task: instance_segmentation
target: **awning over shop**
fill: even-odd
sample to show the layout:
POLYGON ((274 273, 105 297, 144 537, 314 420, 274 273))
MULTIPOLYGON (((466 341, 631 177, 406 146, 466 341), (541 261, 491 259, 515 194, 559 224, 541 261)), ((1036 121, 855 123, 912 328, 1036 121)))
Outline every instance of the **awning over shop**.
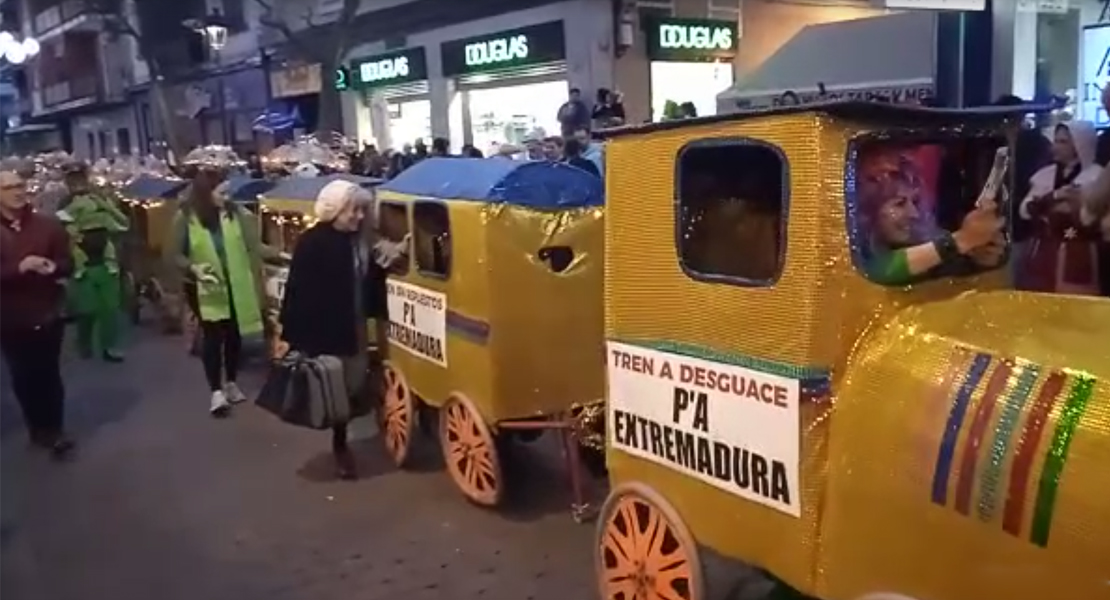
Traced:
POLYGON ((758 68, 731 88, 718 95, 718 113, 724 113, 833 99, 868 99, 881 98, 897 103, 911 102, 932 95, 935 75, 936 15, 930 11, 904 13, 806 26, 758 68))

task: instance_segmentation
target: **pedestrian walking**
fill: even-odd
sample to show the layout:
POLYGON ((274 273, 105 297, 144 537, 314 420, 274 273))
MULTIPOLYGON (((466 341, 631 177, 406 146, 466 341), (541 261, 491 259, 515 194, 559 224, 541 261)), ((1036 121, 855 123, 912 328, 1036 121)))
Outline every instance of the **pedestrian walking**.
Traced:
POLYGON ((37 213, 31 208, 25 180, 14 171, 0 171, 0 302, 3 306, 3 317, 0 321, 0 350, 9 370, 13 391, 21 408, 32 443, 50 450, 54 458, 68 457, 74 444, 64 433, 64 387, 60 370, 60 356, 65 327, 62 316, 65 294, 64 281, 72 272, 72 257, 69 237, 62 223, 54 215, 37 213))
POLYGON ((201 355, 205 376, 211 392, 210 413, 216 417, 228 416, 231 406, 247 398, 237 384, 243 337, 263 332, 261 274, 263 256, 277 255, 276 251, 263 245, 255 219, 248 211, 229 201, 220 183, 225 174, 218 168, 203 165, 198 170, 173 221, 165 248, 166 258, 182 277, 184 297, 198 319, 201 338, 201 355))
MULTIPOLYGON (((399 257, 398 247, 378 245, 376 250, 362 234, 366 214, 374 212, 371 194, 354 184, 343 181, 333 181, 325 186, 318 195, 314 209, 318 222, 302 234, 294 250, 280 314, 283 337, 292 350, 310 357, 325 355, 338 357, 342 360, 347 396, 351 403, 350 418, 367 415, 371 406, 366 394, 366 382, 369 365, 367 321, 372 318, 382 322, 388 318, 386 303, 386 266, 399 257)), ((332 447, 337 474, 342 479, 357 479, 356 464, 348 446, 347 423, 336 423, 332 431, 332 447)))

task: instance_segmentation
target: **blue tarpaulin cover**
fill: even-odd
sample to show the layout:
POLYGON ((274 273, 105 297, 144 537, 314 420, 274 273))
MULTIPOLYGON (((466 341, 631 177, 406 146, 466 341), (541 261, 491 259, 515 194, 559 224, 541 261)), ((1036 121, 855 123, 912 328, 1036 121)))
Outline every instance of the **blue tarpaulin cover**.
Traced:
POLYGON ((273 188, 263 193, 262 197, 277 200, 294 200, 315 201, 321 189, 333 181, 340 180, 349 181, 365 188, 373 187, 382 180, 347 174, 333 174, 319 177, 289 177, 279 181, 273 188))
POLYGON ((239 175, 230 177, 227 181, 227 191, 228 195, 233 201, 242 202, 254 202, 258 201, 260 195, 265 193, 270 190, 275 186, 275 182, 264 179, 258 179, 247 176, 239 175))
POLYGON ((503 158, 476 159, 464 158, 430 158, 422 161, 405 170, 394 179, 382 185, 380 189, 414 196, 502 203, 541 209, 561 209, 604 205, 604 189, 601 179, 590 173, 566 164, 547 161, 516 161, 503 158))
POLYGON ((188 181, 166 179, 142 174, 121 190, 121 195, 138 200, 170 199, 175 197, 187 186, 188 181))

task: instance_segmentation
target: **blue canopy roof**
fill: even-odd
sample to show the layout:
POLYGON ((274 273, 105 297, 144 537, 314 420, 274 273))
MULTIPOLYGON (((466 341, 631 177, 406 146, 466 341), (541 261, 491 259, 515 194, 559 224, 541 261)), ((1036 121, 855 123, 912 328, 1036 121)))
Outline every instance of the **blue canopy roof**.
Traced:
POLYGON ((129 198, 140 200, 169 199, 177 196, 186 186, 189 182, 181 180, 160 178, 147 175, 140 175, 121 190, 121 194, 129 198))
POLYGON ((267 192, 275 186, 275 182, 264 179, 258 179, 242 175, 231 176, 227 181, 227 192, 229 196, 233 201, 246 202, 253 202, 257 201, 259 196, 267 192))
POLYGON ((314 201, 322 188, 333 181, 340 180, 349 181, 365 188, 372 187, 382 181, 377 179, 347 174, 333 174, 319 177, 289 177, 279 181, 273 188, 263 193, 263 197, 276 200, 295 200, 314 201))
POLYGON ((473 159, 469 158, 431 158, 422 161, 405 170, 394 179, 382 185, 380 189, 409 195, 448 199, 468 200, 510 204, 535 208, 554 209, 604 205, 604 189, 601 179, 590 173, 563 163, 544 161, 516 161, 505 158, 473 159))

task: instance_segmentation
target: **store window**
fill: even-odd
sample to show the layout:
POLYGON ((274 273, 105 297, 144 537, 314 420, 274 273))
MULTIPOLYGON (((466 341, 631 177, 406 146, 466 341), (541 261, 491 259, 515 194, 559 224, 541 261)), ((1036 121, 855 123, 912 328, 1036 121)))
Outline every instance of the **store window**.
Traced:
POLYGON ((472 143, 487 156, 494 156, 501 146, 507 144, 521 146, 528 139, 540 139, 561 133, 557 112, 568 97, 568 83, 564 80, 468 91, 471 123, 473 132, 472 143))
POLYGON ((421 273, 446 279, 450 277, 451 257, 451 244, 448 209, 445 204, 438 202, 416 202, 414 206, 413 218, 415 227, 414 252, 417 268, 421 273))
POLYGON ((908 263, 901 259, 908 248, 930 243, 941 244, 945 233, 959 230, 965 217, 975 206, 994 166, 997 149, 1006 144, 1003 138, 983 136, 923 138, 919 141, 864 138, 855 142, 851 155, 845 196, 848 203, 849 225, 855 264, 870 280, 886 285, 899 286, 934 278, 967 275, 1002 266, 1005 247, 986 248, 967 256, 941 252, 944 262, 923 273, 910 273, 908 263))
POLYGON ((678 249, 680 263, 691 277, 752 285, 770 285, 781 273, 784 258, 786 193, 786 164, 781 150, 754 140, 731 139, 727 140, 706 140, 689 144, 679 152, 676 173, 677 193, 678 249))
MULTIPOLYGON (((380 202, 379 207, 379 221, 380 233, 386 240, 396 243, 402 243, 410 232, 406 205, 392 202, 380 202)), ((409 272, 409 263, 406 259, 396 262, 390 270, 391 274, 404 276, 409 272)))

